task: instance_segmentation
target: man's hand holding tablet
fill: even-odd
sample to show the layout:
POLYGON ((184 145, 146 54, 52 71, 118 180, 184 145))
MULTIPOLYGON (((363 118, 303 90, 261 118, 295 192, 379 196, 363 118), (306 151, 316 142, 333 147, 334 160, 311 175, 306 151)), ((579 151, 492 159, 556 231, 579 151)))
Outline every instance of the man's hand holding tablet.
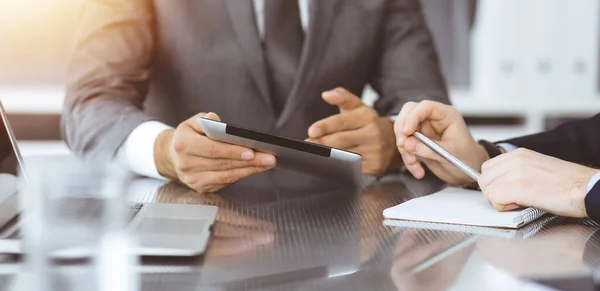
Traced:
POLYGON ((273 155, 257 152, 249 148, 225 143, 209 139, 196 119, 203 117, 217 121, 221 119, 214 113, 201 113, 180 124, 177 129, 164 131, 158 138, 155 144, 155 160, 158 172, 163 176, 172 179, 177 179, 193 189, 201 193, 215 192, 243 178, 272 169, 276 164, 276 159, 273 155))
POLYGON ((326 180, 331 183, 340 183, 345 186, 357 186, 362 184, 361 164, 362 158, 360 154, 340 149, 313 143, 284 137, 206 118, 198 118, 197 121, 207 136, 212 140, 253 149, 258 152, 269 153, 277 158, 279 168, 290 170, 326 180))

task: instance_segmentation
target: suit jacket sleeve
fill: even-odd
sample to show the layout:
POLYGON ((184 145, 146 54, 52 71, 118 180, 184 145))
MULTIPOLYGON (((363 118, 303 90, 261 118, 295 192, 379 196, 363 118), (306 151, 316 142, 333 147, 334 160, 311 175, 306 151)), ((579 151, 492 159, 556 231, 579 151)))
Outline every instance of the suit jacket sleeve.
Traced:
POLYGON ((596 223, 600 223, 600 182, 597 182, 590 190, 587 194, 584 200, 586 210, 588 217, 595 221, 596 223))
POLYGON ((449 104, 446 85, 441 72, 437 54, 432 37, 428 29, 418 0, 390 0, 387 4, 384 20, 382 26, 379 30, 381 34, 379 52, 376 56, 374 69, 370 83, 380 96, 374 107, 382 115, 398 114, 405 102, 412 101, 432 100, 449 104))
POLYGON ((67 91, 61 124, 62 133, 71 150, 78 155, 98 154, 114 156, 120 146, 132 130, 140 124, 153 119, 142 111, 142 107, 147 90, 153 53, 152 12, 149 1, 139 0, 122 1, 104 0, 87 0, 83 6, 81 16, 81 26, 76 37, 75 47, 69 66, 67 91))
POLYGON ((553 130, 533 135, 518 138, 506 141, 505 142, 513 144, 519 147, 527 148, 538 152, 564 160, 596 168, 600 168, 600 114, 588 119, 567 123, 560 126, 553 130))

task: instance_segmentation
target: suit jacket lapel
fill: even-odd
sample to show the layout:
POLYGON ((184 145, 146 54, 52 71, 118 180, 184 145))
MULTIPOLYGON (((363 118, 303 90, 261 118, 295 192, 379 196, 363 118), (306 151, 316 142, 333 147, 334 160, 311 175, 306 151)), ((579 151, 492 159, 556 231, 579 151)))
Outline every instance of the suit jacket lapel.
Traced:
POLYGON ((286 120, 290 118, 298 102, 302 102, 302 99, 307 97, 300 94, 299 90, 305 85, 309 85, 317 70, 322 62, 323 51, 328 44, 329 35, 334 23, 339 0, 312 0, 311 3, 309 28, 302 54, 299 70, 291 93, 277 122, 277 126, 281 126, 286 120))
POLYGON ((223 0, 226 4, 233 26, 237 36, 243 57, 258 87, 263 99, 272 111, 272 106, 269 94, 268 84, 263 54, 256 24, 256 20, 253 16, 254 7, 251 0, 223 0))

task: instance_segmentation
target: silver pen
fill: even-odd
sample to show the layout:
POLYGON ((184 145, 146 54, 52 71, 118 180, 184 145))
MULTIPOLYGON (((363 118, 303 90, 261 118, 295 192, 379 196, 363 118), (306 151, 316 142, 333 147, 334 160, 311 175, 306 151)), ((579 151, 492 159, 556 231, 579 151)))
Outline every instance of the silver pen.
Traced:
POLYGON ((473 169, 439 145, 424 135, 419 132, 415 132, 413 135, 420 141, 426 145, 450 163, 459 169, 467 175, 476 181, 478 181, 480 174, 479 172, 473 169))

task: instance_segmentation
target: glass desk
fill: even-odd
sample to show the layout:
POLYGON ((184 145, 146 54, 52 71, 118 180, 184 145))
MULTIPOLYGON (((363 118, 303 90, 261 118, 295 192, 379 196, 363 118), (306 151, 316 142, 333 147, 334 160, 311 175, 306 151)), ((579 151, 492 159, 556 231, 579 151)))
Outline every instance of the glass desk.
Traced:
POLYGON ((274 170, 237 183, 216 194, 199 194, 179 184, 147 179, 134 180, 129 186, 128 197, 132 202, 204 204, 219 206, 219 211, 207 252, 203 256, 194 258, 142 258, 139 268, 142 290, 453 290, 548 290, 548 286, 564 290, 593 290, 593 275, 600 262, 600 235, 595 234, 598 226, 590 221, 548 217, 537 227, 526 232, 499 236, 469 233, 459 229, 435 230, 390 227, 383 224, 382 210, 408 200, 442 189, 445 185, 430 175, 419 181, 403 173, 390 175, 378 180, 365 179, 364 187, 354 189, 287 172, 274 170))
POLYGON ((429 230, 413 228, 396 228, 383 225, 382 210, 410 199, 436 191, 445 186, 431 176, 419 182, 405 174, 391 175, 379 180, 366 180, 362 189, 348 189, 290 173, 273 171, 231 186, 218 194, 202 195, 175 183, 166 184, 155 191, 151 180, 140 180, 132 189, 130 199, 137 202, 154 203, 184 203, 217 205, 220 209, 207 253, 203 257, 192 260, 144 259, 142 282, 143 290, 282 290, 545 290, 534 282, 566 290, 593 290, 592 271, 594 262, 600 258, 600 240, 594 234, 598 226, 588 221, 549 217, 526 234, 499 237, 473 234, 454 230, 429 230))

